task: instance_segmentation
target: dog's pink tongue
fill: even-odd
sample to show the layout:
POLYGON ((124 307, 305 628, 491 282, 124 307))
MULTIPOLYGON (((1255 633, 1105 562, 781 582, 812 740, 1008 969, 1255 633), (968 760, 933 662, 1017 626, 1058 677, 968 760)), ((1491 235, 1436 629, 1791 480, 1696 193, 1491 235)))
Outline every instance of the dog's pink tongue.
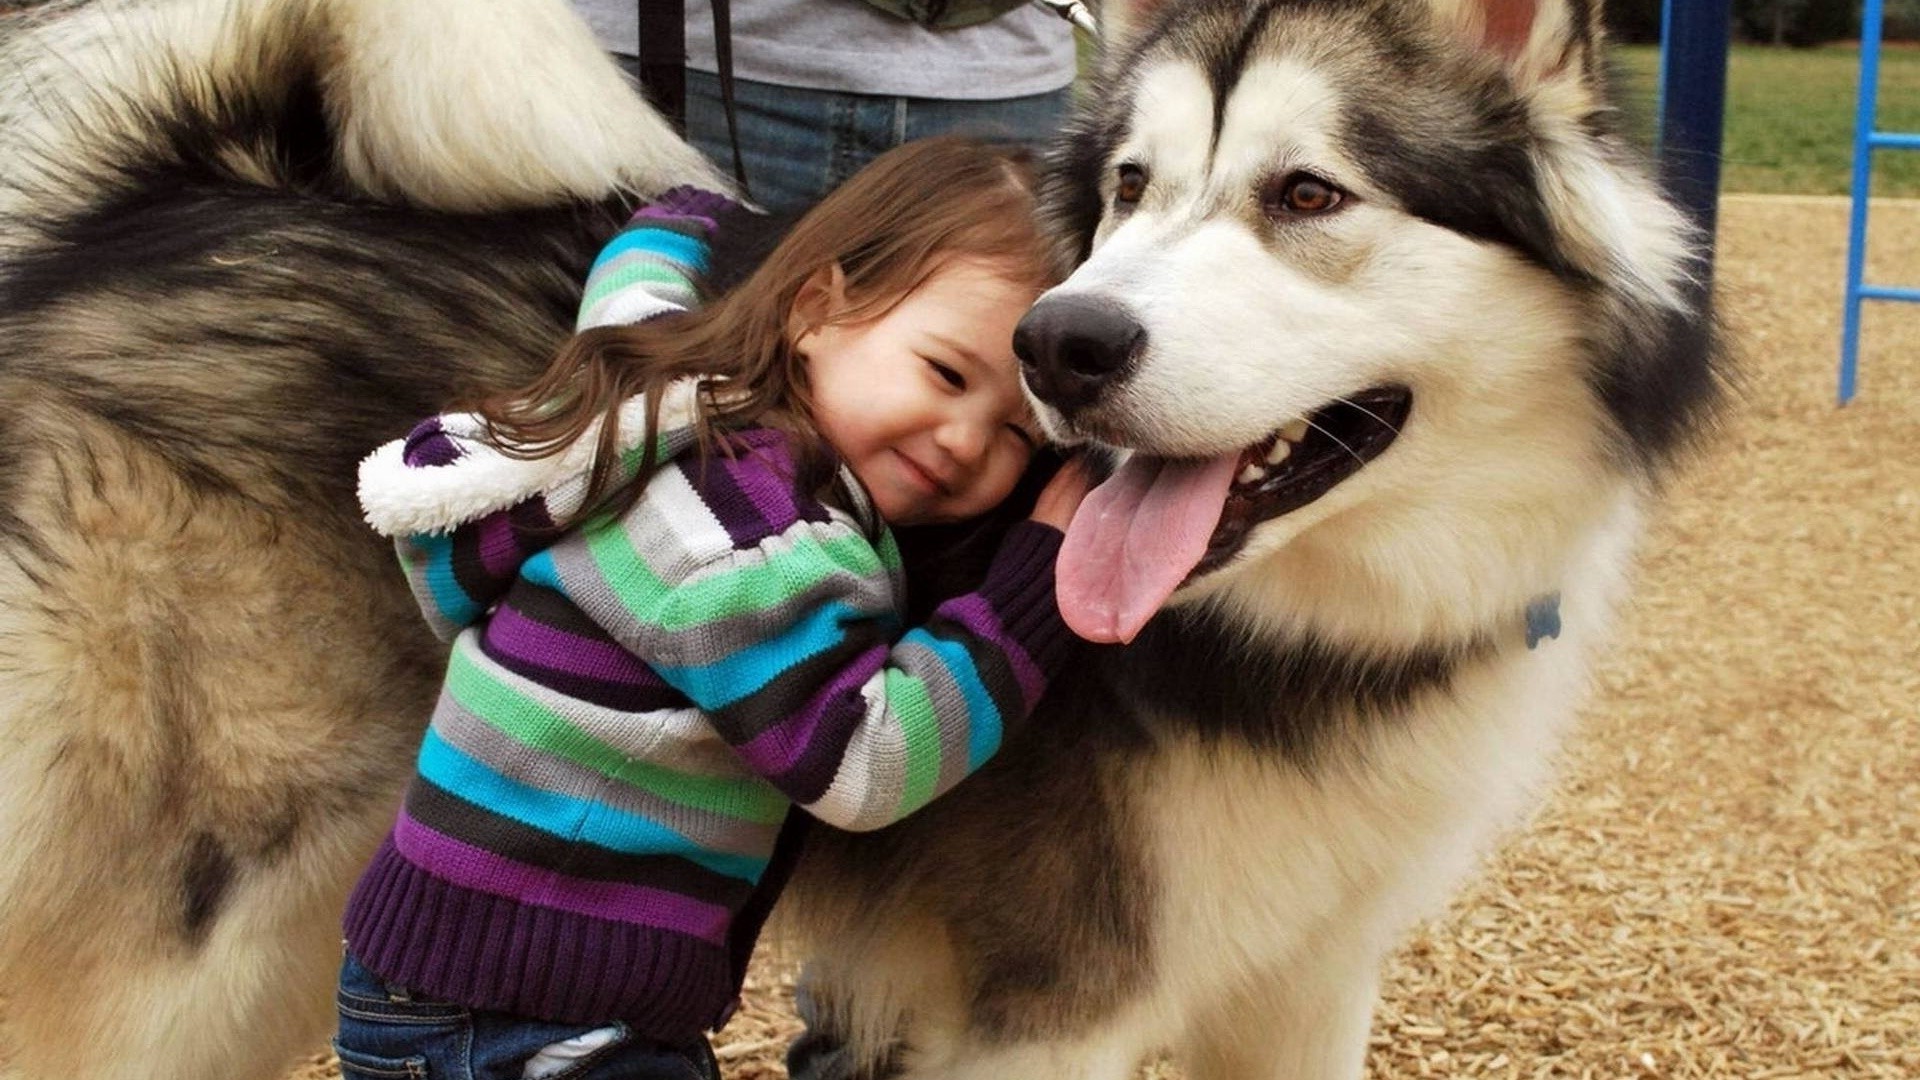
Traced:
POLYGON ((1088 494, 1069 525, 1057 562, 1056 591, 1063 620, 1077 635, 1094 642, 1130 642, 1199 562, 1217 525, 1240 458, 1237 451, 1204 462, 1174 461, 1135 454, 1111 478, 1088 494))

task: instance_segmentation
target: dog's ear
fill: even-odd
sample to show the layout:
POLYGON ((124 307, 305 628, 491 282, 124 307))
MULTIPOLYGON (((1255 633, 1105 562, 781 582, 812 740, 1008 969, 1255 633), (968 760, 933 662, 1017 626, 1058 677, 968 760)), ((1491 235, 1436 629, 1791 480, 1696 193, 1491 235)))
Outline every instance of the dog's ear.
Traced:
POLYGON ((1602 26, 1598 0, 1430 0, 1440 25, 1503 64, 1516 90, 1524 96, 1569 93, 1577 99, 1560 102, 1576 109, 1589 104, 1600 74, 1598 59, 1602 26))
POLYGON ((1161 10, 1169 6, 1174 0, 1093 0, 1091 6, 1097 15, 1102 47, 1111 55, 1117 55, 1119 48, 1129 43, 1137 34, 1157 17, 1161 10))

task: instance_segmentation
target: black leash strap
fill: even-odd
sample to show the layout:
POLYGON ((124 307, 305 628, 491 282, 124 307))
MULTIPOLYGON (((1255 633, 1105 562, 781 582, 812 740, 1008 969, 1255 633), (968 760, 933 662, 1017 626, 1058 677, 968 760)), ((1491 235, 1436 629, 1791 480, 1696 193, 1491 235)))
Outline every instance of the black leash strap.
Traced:
POLYGON ((733 59, 731 45, 730 0, 711 0, 715 39, 715 51, 723 105, 732 153, 735 176, 744 198, 751 200, 751 194, 746 175, 738 132, 734 93, 733 59))
POLYGON ((639 31, 637 49, 641 87, 646 97, 668 120, 677 132, 684 134, 686 129, 686 105, 684 0, 636 0, 639 31))
MULTIPOLYGON (((637 50, 641 87, 647 98, 683 136, 686 131, 686 65, 684 0, 636 0, 639 31, 637 50)), ((739 137, 735 100, 729 0, 712 0, 716 59, 735 175, 742 196, 751 199, 739 137)))

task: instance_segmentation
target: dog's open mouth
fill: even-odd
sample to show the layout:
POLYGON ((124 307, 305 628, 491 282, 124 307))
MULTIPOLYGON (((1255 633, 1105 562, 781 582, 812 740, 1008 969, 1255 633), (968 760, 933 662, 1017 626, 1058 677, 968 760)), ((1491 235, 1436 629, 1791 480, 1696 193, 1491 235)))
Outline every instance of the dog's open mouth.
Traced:
POLYGON ((1305 420, 1295 420, 1245 452, 1205 554, 1189 576, 1197 576, 1218 568, 1238 552, 1252 526, 1310 504, 1353 475, 1394 441, 1411 410, 1411 392, 1402 386, 1374 388, 1318 410, 1305 420))
POLYGON ((1173 460, 1136 453, 1087 497, 1069 528, 1058 562, 1057 587, 1061 613, 1072 630, 1091 641, 1130 641, 1181 584, 1223 566, 1241 549, 1253 526, 1310 504, 1356 473, 1394 442, 1411 411, 1412 392, 1403 386, 1381 386, 1344 398, 1283 426, 1251 446, 1204 460, 1173 460))

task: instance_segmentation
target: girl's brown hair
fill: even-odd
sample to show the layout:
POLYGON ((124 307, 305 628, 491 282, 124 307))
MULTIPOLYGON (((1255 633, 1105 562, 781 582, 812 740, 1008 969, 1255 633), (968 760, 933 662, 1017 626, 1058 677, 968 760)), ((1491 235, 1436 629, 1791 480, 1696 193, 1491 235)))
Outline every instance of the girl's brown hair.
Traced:
POLYGON ((693 420, 701 454, 712 453, 726 432, 750 425, 773 425, 797 434, 803 447, 821 445, 810 415, 805 365, 790 345, 790 327, 804 287, 818 273, 837 264, 844 275, 846 307, 827 316, 833 322, 857 323, 882 316, 933 274, 947 256, 986 260, 1042 289, 1056 279, 1035 215, 1032 172, 1026 153, 952 136, 910 142, 879 157, 809 210, 750 277, 706 306, 663 320, 585 330, 566 342, 548 369, 530 385, 482 397, 473 408, 486 421, 491 440, 516 456, 539 457, 559 452, 600 424, 582 515, 630 508, 651 471, 662 393, 669 384, 688 377, 724 377, 725 383, 703 383, 693 420), (644 457, 637 478, 620 477, 618 415, 622 403, 643 393, 648 401, 644 457))

